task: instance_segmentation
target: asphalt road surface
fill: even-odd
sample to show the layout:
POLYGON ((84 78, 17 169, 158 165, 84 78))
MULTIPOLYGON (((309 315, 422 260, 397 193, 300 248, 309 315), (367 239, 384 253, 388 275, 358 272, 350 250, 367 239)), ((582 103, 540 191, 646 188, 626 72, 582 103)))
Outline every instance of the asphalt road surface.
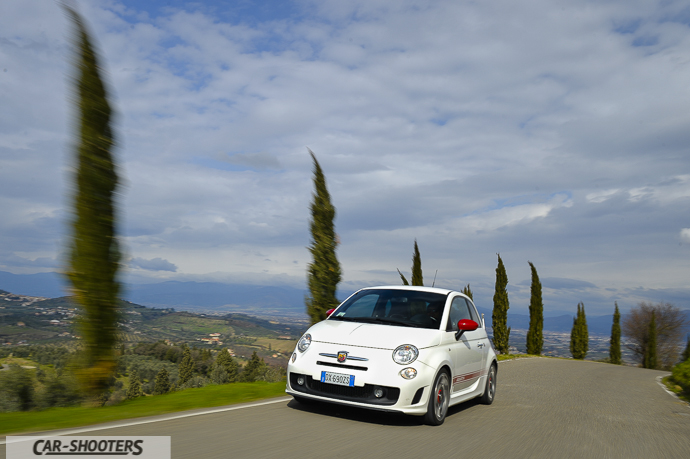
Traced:
POLYGON ((326 405, 305 407, 287 398, 263 405, 234 410, 88 432, 80 432, 76 435, 172 435, 172 458, 410 458, 448 457, 456 458, 690 458, 690 408, 667 393, 655 380, 665 372, 583 361, 537 358, 500 362, 496 400, 490 407, 472 401, 451 409, 445 423, 437 428, 423 425, 420 418, 326 405))

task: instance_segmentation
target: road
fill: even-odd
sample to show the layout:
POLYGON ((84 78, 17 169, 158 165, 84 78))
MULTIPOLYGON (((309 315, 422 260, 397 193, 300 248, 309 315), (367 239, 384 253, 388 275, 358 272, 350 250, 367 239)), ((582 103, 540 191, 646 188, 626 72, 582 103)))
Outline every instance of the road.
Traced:
POLYGON ((538 358, 500 362, 496 400, 491 407, 472 402, 451 409, 445 423, 438 427, 422 425, 419 418, 332 406, 305 407, 287 398, 278 402, 249 408, 126 427, 119 427, 77 434, 85 435, 172 435, 172 458, 368 458, 449 457, 526 458, 690 458, 690 408, 664 391, 655 380, 664 372, 584 361, 538 358))

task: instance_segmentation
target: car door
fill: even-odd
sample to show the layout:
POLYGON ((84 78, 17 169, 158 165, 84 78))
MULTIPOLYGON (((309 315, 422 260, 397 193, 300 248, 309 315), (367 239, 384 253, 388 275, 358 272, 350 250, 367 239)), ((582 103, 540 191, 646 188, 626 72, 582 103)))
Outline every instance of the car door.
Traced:
POLYGON ((451 301, 446 329, 444 336, 443 343, 448 345, 453 359, 454 365, 452 379, 452 392, 456 393, 469 389, 478 379, 481 375, 482 359, 485 345, 482 341, 482 330, 465 331, 460 338, 456 340, 457 325, 459 320, 466 319, 475 320, 472 315, 470 307, 464 297, 458 296, 451 301))

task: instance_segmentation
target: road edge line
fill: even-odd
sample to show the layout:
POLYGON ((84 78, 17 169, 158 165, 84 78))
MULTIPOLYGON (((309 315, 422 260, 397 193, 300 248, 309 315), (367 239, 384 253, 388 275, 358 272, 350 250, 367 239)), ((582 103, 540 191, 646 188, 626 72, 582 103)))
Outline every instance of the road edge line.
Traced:
MULTIPOLYGON (((293 397, 283 397, 261 402, 238 405, 222 408, 212 409, 205 411, 190 413, 179 415, 173 415, 157 419, 147 419, 112 425, 98 425, 90 427, 77 428, 63 431, 52 431, 48 434, 16 434, 16 436, 47 437, 52 436, 59 436, 70 435, 87 432, 94 431, 133 426, 138 425, 179 419, 189 417, 198 416, 255 407, 289 401, 293 397)), ((0 445, 6 444, 6 440, 0 440, 0 445)), ((15 436, 11 433, 9 436, 15 436)))

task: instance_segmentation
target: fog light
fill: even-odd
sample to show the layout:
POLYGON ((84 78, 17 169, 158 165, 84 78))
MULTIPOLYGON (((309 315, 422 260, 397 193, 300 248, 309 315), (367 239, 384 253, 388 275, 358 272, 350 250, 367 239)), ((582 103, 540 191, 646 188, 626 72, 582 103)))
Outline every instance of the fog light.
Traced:
POLYGON ((384 391, 382 388, 376 387, 374 390, 374 394, 376 398, 380 398, 383 397, 384 393, 384 391))
POLYGON ((304 377, 303 376, 299 376, 297 379, 297 384, 301 386, 304 385, 305 381, 304 377))
POLYGON ((417 371, 413 368, 407 368, 402 370, 399 374, 405 379, 410 380, 415 378, 417 374, 417 371))
POLYGON ((291 360, 293 364, 295 361, 297 356, 296 353, 293 353, 291 360))

